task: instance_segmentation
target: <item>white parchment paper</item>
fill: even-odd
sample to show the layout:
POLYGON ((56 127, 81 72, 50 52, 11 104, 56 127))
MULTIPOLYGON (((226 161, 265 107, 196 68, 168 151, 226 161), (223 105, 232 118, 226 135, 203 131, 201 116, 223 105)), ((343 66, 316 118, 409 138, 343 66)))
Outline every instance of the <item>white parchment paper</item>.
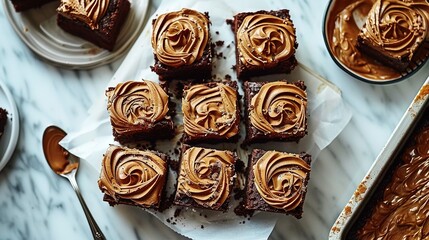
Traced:
MULTIPOLYGON (((295 152, 305 151, 311 154, 314 161, 322 149, 329 145, 344 128, 351 118, 351 113, 342 100, 340 91, 329 82, 319 77, 301 63, 290 75, 279 75, 259 78, 266 80, 287 79, 291 81, 304 80, 307 86, 309 119, 308 134, 298 143, 275 143, 261 144, 254 146, 266 149, 274 149, 295 152)), ((173 206, 161 213, 151 211, 157 218, 175 231, 185 236, 195 239, 266 239, 274 228, 278 215, 270 213, 256 213, 251 219, 234 215, 233 208, 239 202, 232 199, 232 207, 226 212, 219 212, 189 208, 181 210, 179 216, 173 217, 177 208, 173 206)), ((185 6, 202 12, 209 12, 211 23, 211 31, 213 42, 224 40, 224 45, 215 48, 218 53, 222 53, 223 57, 215 58, 213 73, 221 80, 227 73, 235 80, 235 74, 231 68, 235 63, 234 36, 225 20, 229 19, 238 12, 267 9, 266 3, 253 0, 251 6, 245 4, 241 1, 215 0, 200 1, 196 0, 182 1, 164 1, 152 19, 158 14, 178 10, 185 6)), ((72 153, 87 161, 95 169, 100 172, 102 157, 109 144, 118 144, 113 139, 109 117, 106 108, 106 98, 103 91, 99 93, 99 100, 89 109, 87 118, 80 129, 68 134, 61 144, 72 153)), ((149 20, 148 24, 124 61, 107 86, 114 86, 118 83, 123 81, 145 79, 157 81, 158 77, 149 68, 154 62, 150 40, 151 28, 151 20, 149 20)), ((177 155, 173 151, 178 138, 168 141, 161 141, 156 144, 157 149, 169 154, 173 159, 177 159, 177 155)), ((236 146, 239 156, 246 164, 248 151, 236 146)), ((167 185, 169 192, 173 191, 175 176, 171 172, 167 185)), ((244 136, 244 125, 241 125, 242 135, 244 136)), ((176 118, 180 120, 180 113, 176 118)), ((221 145, 214 148, 222 148, 221 145)))

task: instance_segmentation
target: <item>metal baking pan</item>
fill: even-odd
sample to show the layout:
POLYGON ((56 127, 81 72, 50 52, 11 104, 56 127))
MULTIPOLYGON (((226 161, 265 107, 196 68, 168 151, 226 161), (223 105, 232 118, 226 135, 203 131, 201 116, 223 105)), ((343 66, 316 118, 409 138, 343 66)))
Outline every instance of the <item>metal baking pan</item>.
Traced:
POLYGON ((329 235, 329 240, 344 239, 349 239, 348 234, 361 216, 361 213, 365 212, 367 203, 370 201, 375 191, 387 172, 413 131, 415 127, 420 120, 425 110, 429 110, 429 76, 423 85, 403 116, 393 133, 364 178, 359 185, 349 201, 344 208, 331 229, 329 235))

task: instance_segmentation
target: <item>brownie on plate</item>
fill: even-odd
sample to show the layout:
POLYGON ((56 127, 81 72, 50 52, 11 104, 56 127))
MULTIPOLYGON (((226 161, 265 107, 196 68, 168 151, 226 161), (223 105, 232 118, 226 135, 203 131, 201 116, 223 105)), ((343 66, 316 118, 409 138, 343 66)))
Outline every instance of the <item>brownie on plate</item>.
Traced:
POLYGON ((237 141, 239 136, 239 130, 240 114, 238 98, 237 82, 233 81, 226 81, 222 82, 212 82, 200 84, 189 85, 185 87, 182 100, 183 121, 184 127, 183 142, 187 143, 194 142, 208 142, 231 141, 237 141))
POLYGON ((82 4, 88 1, 79 1, 61 0, 61 3, 57 10, 58 14, 57 19, 58 26, 69 33, 84 39, 102 48, 112 51, 121 29, 128 15, 130 8, 130 2, 127 0, 113 0, 91 1, 87 4, 82 4))
POLYGON ((268 11, 246 12, 235 14, 232 24, 232 29, 235 35, 236 55, 236 64, 235 68, 239 79, 243 79, 259 75, 264 75, 278 73, 288 73, 296 67, 297 61, 295 57, 295 52, 298 45, 296 41, 296 34, 294 26, 289 14, 289 10, 284 9, 276 11, 268 11))
POLYGON ((246 190, 243 204, 246 209, 251 210, 265 211, 290 214, 298 218, 302 218, 304 200, 307 190, 307 185, 310 177, 311 165, 311 156, 305 153, 297 154, 273 151, 267 151, 259 149, 254 149, 249 157, 248 168, 248 173, 246 185, 246 190))
POLYGON ((151 40, 154 56, 155 64, 150 68, 159 75, 160 79, 202 79, 211 77, 213 49, 211 42, 210 27, 210 21, 208 13, 203 13, 190 9, 183 8, 179 11, 165 13, 160 15, 152 21, 153 27, 151 40))
POLYGON ((227 210, 230 197, 235 177, 235 163, 238 159, 236 153, 230 151, 218 150, 196 147, 191 147, 187 145, 182 145, 179 176, 177 182, 177 188, 174 200, 174 204, 181 206, 186 206, 203 208, 213 210, 227 210))
POLYGON ((112 206, 119 204, 124 204, 138 206, 144 208, 151 208, 158 209, 160 205, 161 199, 164 194, 164 189, 168 174, 167 156, 162 153, 154 151, 146 150, 133 149, 111 145, 107 150, 103 158, 100 176, 98 183, 100 189, 104 194, 103 200, 107 202, 112 206))
POLYGON ((114 136, 116 140, 122 143, 134 142, 143 140, 152 141, 152 140, 169 138, 174 135, 173 122, 171 116, 172 107, 169 106, 169 97, 165 89, 155 82, 145 80, 141 81, 128 81, 123 83, 119 83, 116 87, 111 87, 105 92, 108 99, 107 104, 107 109, 109 113, 114 136))
POLYGON ((307 98, 306 87, 303 81, 299 81, 292 83, 291 84, 284 80, 272 82, 244 82, 246 121, 246 136, 245 143, 251 144, 252 143, 270 141, 297 141, 306 135, 307 129, 307 98))

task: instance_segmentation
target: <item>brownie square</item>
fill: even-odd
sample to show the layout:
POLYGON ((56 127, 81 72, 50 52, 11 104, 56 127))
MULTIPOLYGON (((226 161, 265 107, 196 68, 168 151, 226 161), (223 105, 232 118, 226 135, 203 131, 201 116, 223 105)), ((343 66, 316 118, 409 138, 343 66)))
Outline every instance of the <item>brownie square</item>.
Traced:
POLYGON ((58 26, 69 33, 84 39, 102 48, 113 51, 117 39, 121 29, 128 15, 130 8, 130 2, 127 0, 110 0, 108 5, 104 8, 100 7, 94 8, 94 7, 82 13, 75 7, 70 5, 68 1, 62 0, 60 6, 57 10, 58 14, 57 21, 58 26), (100 14, 87 11, 94 11, 96 10, 100 10, 100 14))
POLYGON ((152 21, 153 28, 151 41, 154 55, 155 64, 150 68, 158 74, 160 79, 166 80, 171 79, 202 79, 211 77, 212 65, 213 47, 211 43, 210 24, 210 19, 208 13, 203 13, 190 9, 184 8, 178 11, 162 14, 152 21))
POLYGON ((307 190, 307 186, 310 176, 311 166, 311 156, 305 153, 297 154, 273 151, 267 151, 259 149, 254 149, 249 157, 247 173, 246 190, 243 204, 245 209, 289 214, 294 216, 298 219, 302 217, 304 200, 307 190))
POLYGON ((168 175, 168 158, 165 154, 155 151, 135 149, 111 145, 107 150, 103 158, 100 176, 98 183, 100 189, 104 194, 103 200, 107 202, 112 206, 119 204, 124 204, 142 207, 143 208, 151 208, 158 209, 160 205, 162 198, 165 194, 165 185, 168 175))
POLYGON ((45 4, 49 2, 56 1, 54 0, 11 0, 16 12, 20 12, 31 9, 35 8, 40 7, 45 4))
POLYGON ((201 84, 192 84, 185 86, 182 99, 182 109, 183 115, 184 131, 182 140, 186 143, 209 142, 217 142, 221 141, 236 142, 239 137, 239 130, 240 114, 238 89, 236 81, 225 81, 223 82, 212 82, 201 84))
POLYGON ((268 11, 246 12, 235 14, 232 24, 232 29, 235 35, 236 55, 236 71, 238 79, 245 79, 253 76, 264 75, 279 73, 288 73, 296 67, 297 61, 295 57, 295 52, 298 45, 296 41, 296 34, 294 26, 289 14, 289 10, 284 9, 276 11, 268 11))
POLYGON ((423 48, 423 44, 429 40, 427 37, 429 31, 428 26, 429 19, 425 11, 429 10, 429 3, 417 3, 405 1, 383 1, 377 0, 370 10, 366 21, 358 36, 357 43, 357 48, 362 52, 384 64, 400 71, 405 71, 419 50, 423 48), (398 13, 399 8, 402 12, 398 13))
POLYGON ((294 83, 289 83, 285 80, 271 82, 244 82, 246 118, 246 136, 245 143, 249 144, 253 143, 271 141, 297 141, 306 135, 307 131, 307 98, 306 87, 303 81, 298 81, 294 83))
POLYGON ((0 138, 2 137, 6 123, 7 123, 7 114, 8 114, 6 110, 2 108, 0 108, 0 138))
POLYGON ((105 92, 108 99, 107 106, 115 140, 123 144, 130 142, 134 142, 144 140, 150 141, 160 139, 171 138, 174 134, 174 128, 171 113, 174 109, 170 104, 169 97, 165 89, 158 84, 147 80, 141 81, 128 81, 123 83, 119 83, 116 87, 111 87, 105 92))
POLYGON ((195 207, 213 210, 227 210, 230 197, 234 183, 235 175, 235 164, 238 160, 236 153, 230 151, 196 147, 191 147, 187 145, 182 145, 180 161, 180 168, 177 183, 177 189, 173 203, 180 206, 195 207))

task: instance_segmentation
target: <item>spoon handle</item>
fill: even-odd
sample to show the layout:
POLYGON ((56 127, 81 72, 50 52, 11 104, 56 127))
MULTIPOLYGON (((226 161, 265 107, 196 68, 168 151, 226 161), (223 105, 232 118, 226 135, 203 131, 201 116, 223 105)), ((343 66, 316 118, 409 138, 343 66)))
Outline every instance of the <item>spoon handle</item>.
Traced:
POLYGON ((68 178, 73 188, 74 189, 83 209, 90 227, 93 237, 96 240, 104 240, 106 239, 104 235, 97 224, 89 210, 82 196, 78 187, 77 182, 74 175, 70 177, 68 177, 68 178))

